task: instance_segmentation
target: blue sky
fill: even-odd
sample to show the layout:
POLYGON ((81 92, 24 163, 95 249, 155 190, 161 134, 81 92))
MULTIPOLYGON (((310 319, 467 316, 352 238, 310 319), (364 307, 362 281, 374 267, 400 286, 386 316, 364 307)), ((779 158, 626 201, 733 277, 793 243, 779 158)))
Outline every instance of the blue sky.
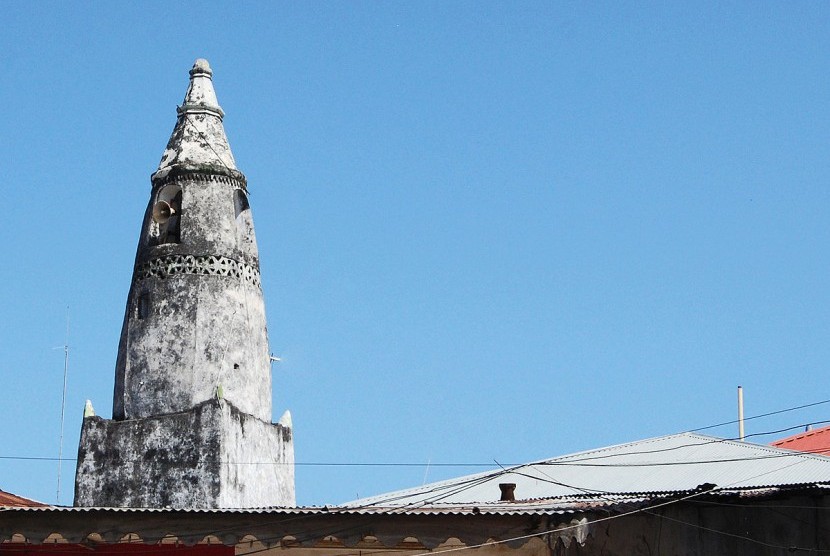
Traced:
MULTIPOLYGON (((5 394, 0 410, 0 489, 55 502, 57 462, 18 458, 55 458, 58 448, 66 309, 69 305, 71 349, 63 455, 75 457, 84 401, 91 398, 99 415, 110 416, 116 351, 139 229, 154 172, 173 126, 194 58, 208 58, 236 162, 248 179, 259 246, 272 350, 284 360, 274 367, 274 418, 288 408, 294 417, 299 504, 335 503, 483 469, 479 465, 516 463, 729 421, 736 416, 735 388, 744 385, 748 416, 830 399, 830 308, 828 244, 830 237, 829 139, 830 9, 824 3, 562 3, 558 2, 128 3, 5 3, 0 41, 0 175, 5 196, 0 275, 0 368, 5 394)), ((753 434, 830 419, 830 406, 823 404, 747 423, 753 434)), ((63 463, 61 503, 71 504, 74 461, 63 463)), ((727 438, 737 433, 732 425, 708 431, 727 438)))

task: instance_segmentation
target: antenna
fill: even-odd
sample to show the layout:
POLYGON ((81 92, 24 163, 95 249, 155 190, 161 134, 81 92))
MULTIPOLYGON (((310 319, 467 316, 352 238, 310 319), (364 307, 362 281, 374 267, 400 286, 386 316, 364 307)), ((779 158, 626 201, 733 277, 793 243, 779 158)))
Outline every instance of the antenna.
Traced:
POLYGON ((60 433, 58 463, 57 484, 56 497, 56 504, 60 504, 61 477, 62 467, 62 455, 64 431, 65 408, 67 384, 69 352, 69 306, 67 306, 66 315, 66 325, 65 342, 63 346, 64 354, 64 364, 63 385, 60 424, 60 433))

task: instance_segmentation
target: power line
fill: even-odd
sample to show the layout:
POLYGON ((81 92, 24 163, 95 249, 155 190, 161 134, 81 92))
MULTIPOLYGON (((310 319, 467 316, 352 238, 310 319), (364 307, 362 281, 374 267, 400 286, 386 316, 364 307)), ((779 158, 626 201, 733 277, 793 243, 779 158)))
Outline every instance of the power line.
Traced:
MULTIPOLYGON (((432 494, 425 498, 387 510, 387 514, 401 513, 430 505, 483 483, 508 473, 516 473, 522 475, 521 468, 546 462, 538 462, 529 464, 513 465, 493 472, 471 477, 465 481, 436 485, 431 489, 418 494, 432 494)), ((370 462, 295 462, 297 466, 373 467, 380 466, 405 467, 419 467, 427 464, 421 463, 393 462, 388 463, 370 462)), ((650 512, 655 509, 687 500, 691 500, 706 492, 695 492, 690 495, 603 518, 598 518, 585 524, 593 524, 642 512, 650 512)), ((462 550, 505 543, 567 530, 578 526, 568 526, 508 539, 432 552, 417 556, 462 550)), ((358 511, 362 508, 379 507, 405 498, 411 494, 410 490, 381 498, 372 498, 369 504, 350 506, 344 508, 358 511)), ((666 449, 635 451, 617 455, 626 455, 645 454, 721 442, 730 442, 735 440, 714 438, 701 442, 690 443, 666 449)), ((553 483, 559 484, 590 495, 603 497, 613 502, 609 497, 619 493, 593 490, 573 485, 567 485, 542 472, 553 483)), ((0 460, 45 461, 77 461, 74 458, 31 457, 21 456, 0 456, 0 460)), ((828 403, 830 399, 749 417, 748 419, 755 419, 828 403)), ((725 460, 706 460, 695 462, 700 463, 720 461, 743 461, 797 455, 797 453, 789 453, 747 458, 736 458, 725 460)), ((429 466, 444 467, 463 467, 492 466, 492 463, 438 463, 430 462, 429 466)), ((585 462, 606 457, 607 455, 576 458, 560 464, 606 465, 585 462)), ((800 425, 774 431, 756 433, 751 436, 780 433, 804 426, 800 425)), ((326 531, 330 536, 359 529, 361 525, 345 528, 339 531, 326 531)), ((307 530, 294 536, 311 538, 316 535, 314 530, 307 530)), ((688 432, 700 431, 731 423, 721 423, 707 427, 688 432)), ((277 523, 285 523, 301 516, 280 519, 277 523)), ((806 461, 806 457, 789 464, 781 469, 806 461)), ((205 537, 222 532, 220 531, 205 532, 205 537)), ((738 535, 736 537, 752 542, 756 540, 738 535)), ((374 517, 368 513, 365 521, 370 522, 374 517)), ((778 547, 762 541, 758 541, 759 544, 778 547)), ((624 464, 608 464, 616 467, 627 466, 624 464)), ((734 535, 730 533, 711 530, 711 532, 734 535)), ((721 486, 718 490, 728 489, 728 486, 721 486)), ((538 480, 545 480, 538 477, 533 477, 538 480)), ((679 462, 671 465, 683 464, 679 462)))
MULTIPOLYGON (((820 401, 770 412, 745 418, 744 421, 748 421, 770 416, 807 408, 830 403, 830 399, 820 401)), ((739 420, 732 420, 689 430, 685 432, 698 432, 722 426, 734 424, 739 422, 739 420)))
MULTIPOLYGON (((542 531, 473 545, 467 545, 420 553, 412 556, 429 556, 446 552, 453 552, 503 544, 546 535, 553 533, 559 533, 640 513, 651 515, 659 519, 664 519, 710 532, 716 534, 735 538, 754 544, 793 551, 800 550, 826 553, 830 551, 789 545, 780 545, 743 535, 719 530, 663 515, 653 510, 686 501, 690 501, 711 491, 695 491, 684 496, 638 508, 617 514, 579 523, 574 525, 560 526, 542 531)), ((342 533, 360 530, 364 525, 356 525, 335 531, 325 528, 317 529, 318 533, 313 534, 314 530, 308 530, 291 536, 301 542, 298 537, 312 538, 319 537, 325 530, 325 536, 337 536, 342 533)), ((483 480, 487 480, 508 473, 516 473, 517 469, 504 468, 486 476, 469 481, 458 490, 467 490, 483 480)), ((450 494, 443 493, 430 500, 404 506, 417 507, 438 501, 450 494)), ((283 539, 286 535, 275 537, 258 538, 257 542, 269 542, 269 540, 283 539)), ((203 538, 212 536, 216 537, 224 530, 213 530, 204 534, 203 538)), ((360 551, 360 555, 368 555, 387 551, 388 549, 372 551, 360 551)), ((271 550, 271 546, 246 553, 251 554, 271 550)), ((280 520, 276 523, 284 523, 293 519, 300 519, 300 516, 280 520)), ((781 468, 782 469, 796 465, 803 461, 797 461, 781 468)), ((384 513, 391 514, 402 509, 397 508, 384 513)), ((371 521, 375 516, 367 515, 366 521, 371 521)), ((590 490, 578 487, 571 487, 586 492, 590 490)), ((731 485, 726 485, 720 489, 728 489, 731 485)), ((194 531, 188 531, 188 536, 192 535, 194 531)), ((437 491, 441 489, 437 487, 432 491, 437 491)), ((345 507, 347 509, 359 509, 355 508, 345 507)), ((394 500, 390 496, 389 501, 394 500)))
MULTIPOLYGON (((712 463, 736 461, 749 461, 790 457, 798 453, 775 453, 768 455, 751 456, 740 458, 730 458, 711 460, 696 460, 685 462, 642 462, 631 464, 609 464, 587 463, 592 461, 626 456, 656 454, 688 448, 728 442, 737 442, 738 438, 729 438, 723 439, 710 437, 698 442, 691 442, 658 449, 643 449, 617 453, 597 454, 602 448, 588 451, 589 455, 560 456, 556 461, 546 460, 531 462, 532 465, 617 467, 626 466, 675 465, 702 463, 712 463)), ((459 468, 482 467, 491 468, 495 465, 502 465, 493 462, 335 462, 312 461, 308 462, 293 462, 294 466, 303 467, 432 467, 459 468)), ((77 461, 77 458, 58 458, 46 456, 24 456, 0 455, 0 460, 39 461, 77 461)), ((746 437, 765 436, 803 428, 809 423, 805 423, 785 428, 746 435, 746 437)), ((247 461, 249 462, 219 462, 226 465, 292 465, 288 462, 247 461)), ((830 446, 813 448, 815 453, 830 452, 830 446)), ((505 463, 504 466, 511 467, 526 465, 526 463, 505 463)), ((830 423, 830 421, 819 421, 808 424, 819 424, 830 423)), ((140 460, 129 460, 128 463, 140 460)))

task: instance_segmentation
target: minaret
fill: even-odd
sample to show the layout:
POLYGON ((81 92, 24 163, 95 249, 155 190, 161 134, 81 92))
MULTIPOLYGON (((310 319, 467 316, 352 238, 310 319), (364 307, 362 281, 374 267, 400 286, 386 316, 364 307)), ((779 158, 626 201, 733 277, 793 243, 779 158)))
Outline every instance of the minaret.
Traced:
POLYGON ((152 191, 144 219, 118 354, 113 412, 116 421, 184 411, 214 397, 221 388, 225 399, 244 412, 264 420, 271 420, 270 364, 256 243, 244 176, 237 169, 222 124, 224 113, 218 105, 212 82, 212 73, 206 61, 199 59, 190 71, 190 84, 172 134, 157 171, 152 175, 152 191))
POLYGON ((245 177, 237 168, 222 124, 224 115, 214 92, 211 70, 206 60, 198 59, 190 71, 190 83, 175 126, 157 171, 151 177, 152 188, 142 226, 116 363, 113 421, 92 416, 84 418, 76 479, 76 506, 187 507, 256 507, 294 504, 293 449, 288 412, 278 424, 270 423, 272 412, 270 361, 257 249, 245 177))

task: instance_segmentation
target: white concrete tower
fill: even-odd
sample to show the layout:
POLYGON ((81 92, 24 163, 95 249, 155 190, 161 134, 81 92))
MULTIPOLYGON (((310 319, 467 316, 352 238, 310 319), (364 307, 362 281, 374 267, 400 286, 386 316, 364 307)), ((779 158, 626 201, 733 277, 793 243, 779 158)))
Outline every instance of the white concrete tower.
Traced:
POLYGON ((257 248, 244 174, 237 170, 222 123, 224 114, 217 101, 207 60, 199 59, 190 71, 190 82, 172 134, 157 171, 151 176, 152 190, 143 221, 118 352, 112 420, 85 417, 77 467, 75 506, 255 507, 294 504, 293 459, 290 418, 271 424, 272 407, 270 361, 257 248))
POLYGON ((212 398, 221 390, 224 398, 244 412, 264 420, 272 419, 270 361, 256 242, 244 175, 237 170, 222 124, 223 112, 217 103, 208 62, 199 59, 190 71, 191 79, 172 134, 157 171, 152 175, 152 191, 144 219, 118 354, 113 412, 115 420, 128 419, 183 411, 212 398))

